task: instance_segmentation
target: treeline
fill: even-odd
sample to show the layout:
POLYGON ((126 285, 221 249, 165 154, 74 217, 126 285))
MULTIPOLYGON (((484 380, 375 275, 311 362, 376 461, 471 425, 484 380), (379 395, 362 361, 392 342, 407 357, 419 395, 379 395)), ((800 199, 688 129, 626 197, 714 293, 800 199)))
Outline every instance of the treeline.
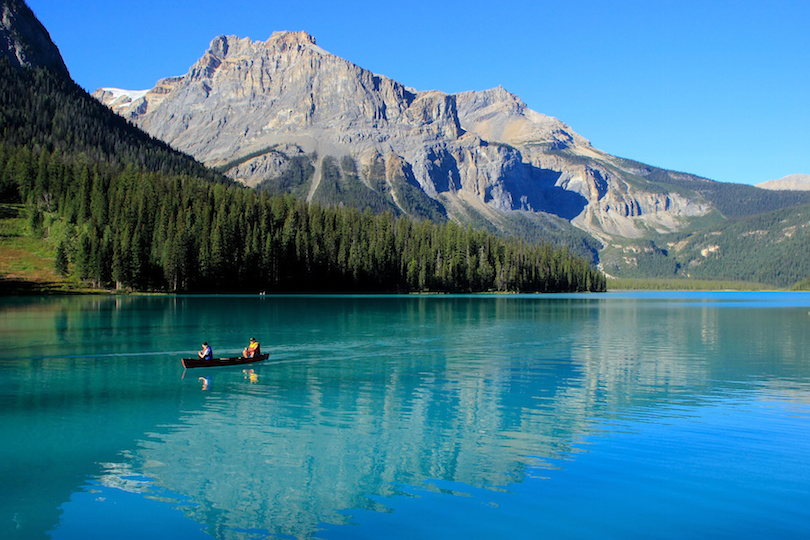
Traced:
POLYGON ((608 280, 608 290, 634 290, 643 291, 647 290, 670 291, 727 291, 731 290, 746 291, 758 291, 772 289, 770 285, 744 281, 674 278, 617 278, 608 280))
MULTIPOLYGON (((446 212, 440 203, 432 199, 416 186, 415 178, 406 178, 405 173, 394 175, 388 182, 384 161, 379 156, 365 172, 370 185, 366 185, 359 177, 356 162, 349 156, 343 156, 339 162, 334 156, 324 156, 321 162, 321 179, 311 199, 326 206, 348 206, 360 209, 369 208, 374 214, 389 211, 397 215, 404 213, 418 219, 426 219, 438 223, 447 221, 446 212), (395 194, 398 204, 394 199, 395 194)), ((282 194, 291 193, 303 198, 309 193, 318 157, 315 153, 298 155, 291 158, 282 152, 272 150, 275 154, 287 160, 287 167, 278 176, 267 178, 256 186, 256 191, 266 191, 271 194, 282 194)))
POLYGON ((330 208, 312 205, 291 196, 273 196, 244 188, 208 182, 188 176, 174 176, 89 162, 86 157, 0 145, 0 182, 5 193, 31 205, 30 228, 58 241, 57 266, 62 273, 74 275, 96 286, 166 291, 371 292, 441 291, 446 292, 501 291, 596 291, 605 289, 604 277, 589 264, 561 249, 514 240, 509 241, 449 223, 443 225, 345 208, 330 208))

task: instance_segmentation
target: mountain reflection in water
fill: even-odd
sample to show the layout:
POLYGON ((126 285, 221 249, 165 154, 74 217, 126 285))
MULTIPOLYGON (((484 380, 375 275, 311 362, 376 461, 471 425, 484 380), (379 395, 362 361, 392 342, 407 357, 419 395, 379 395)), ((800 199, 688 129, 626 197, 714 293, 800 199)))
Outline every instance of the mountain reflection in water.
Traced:
MULTIPOLYGON (((771 399, 808 403, 807 300, 803 296, 689 295, 608 295, 425 297, 197 297, 44 300, 40 303, 7 305, 0 316, 5 344, 1 364, 3 416, 36 458, 59 443, 60 463, 37 465, 42 474, 62 478, 60 491, 41 503, 52 507, 95 481, 109 488, 142 493, 176 507, 216 538, 277 535, 321 537, 335 525, 350 525, 355 514, 395 512, 396 501, 422 491, 469 495, 466 491, 508 493, 530 478, 544 477, 575 466, 583 452, 598 452, 600 438, 638 429, 632 426, 701 421, 702 410, 727 400, 771 399), (272 360, 249 368, 192 369, 182 378, 178 351, 207 339, 217 352, 238 348, 255 333, 272 360), (49 434, 66 422, 71 432, 54 438, 49 434), (11 333, 29 345, 11 344, 11 333), (209 386, 203 393, 199 378, 207 377, 209 386)), ((44 488, 4 466, 1 478, 43 499, 44 488)), ((21 464, 20 446, 3 442, 8 454, 21 464)), ((18 520, 30 510, 14 503, 18 520)), ((50 519, 58 538, 57 516, 50 519)))

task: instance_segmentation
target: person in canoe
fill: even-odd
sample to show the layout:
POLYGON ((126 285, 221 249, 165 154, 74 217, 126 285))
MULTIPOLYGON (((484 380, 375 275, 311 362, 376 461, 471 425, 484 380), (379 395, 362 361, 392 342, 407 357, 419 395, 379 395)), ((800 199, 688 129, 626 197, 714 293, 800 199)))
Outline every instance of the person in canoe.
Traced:
POLYGON ((213 359, 213 353, 211 348, 207 342, 202 342, 202 350, 198 352, 198 358, 205 360, 209 360, 209 361, 213 359))
POLYGON ((250 338, 249 345, 243 351, 243 358, 253 358, 261 354, 260 351, 260 346, 259 342, 254 339, 256 338, 250 338))

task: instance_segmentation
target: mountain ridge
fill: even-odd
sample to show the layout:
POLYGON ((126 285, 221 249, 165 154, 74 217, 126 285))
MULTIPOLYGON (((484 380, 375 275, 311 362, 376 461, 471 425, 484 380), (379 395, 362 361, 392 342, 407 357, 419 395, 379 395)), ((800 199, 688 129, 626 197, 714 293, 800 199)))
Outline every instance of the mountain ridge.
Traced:
POLYGON ((623 169, 620 160, 592 147, 590 142, 558 119, 533 111, 517 96, 502 88, 449 94, 434 90, 416 91, 399 82, 368 71, 319 47, 313 37, 305 32, 276 32, 265 42, 230 36, 216 36, 203 56, 182 76, 163 79, 138 99, 128 101, 104 89, 94 92, 94 96, 156 137, 214 167, 239 161, 239 166, 224 172, 251 187, 280 177, 290 162, 271 150, 281 148, 312 157, 312 178, 305 196, 313 201, 321 181, 323 156, 350 156, 358 165, 358 179, 373 192, 378 185, 391 194, 398 211, 409 213, 398 201, 397 177, 421 191, 425 196, 443 207, 449 218, 462 223, 482 222, 502 231, 515 211, 563 217, 567 222, 606 243, 614 236, 640 238, 650 231, 671 232, 680 229, 685 221, 710 213, 711 207, 698 192, 683 189, 675 191, 648 190, 645 179, 623 169), (382 178, 372 178, 365 171, 385 170, 382 178))

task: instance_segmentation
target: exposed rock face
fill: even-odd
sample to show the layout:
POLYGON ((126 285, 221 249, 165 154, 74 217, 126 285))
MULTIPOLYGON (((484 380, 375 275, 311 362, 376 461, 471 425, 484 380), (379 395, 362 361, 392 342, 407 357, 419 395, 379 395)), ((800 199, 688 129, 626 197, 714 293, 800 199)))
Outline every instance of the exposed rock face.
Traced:
POLYGON ((779 179, 771 180, 756 185, 756 187, 773 190, 787 190, 810 191, 810 175, 804 174, 792 174, 779 179))
POLYGON ((13 65, 24 67, 44 67, 63 75, 70 76, 59 51, 52 41, 47 31, 37 19, 23 0, 3 0, 0 4, 0 55, 9 59, 13 65))
POLYGON ((481 92, 467 92, 456 95, 463 128, 476 133, 485 140, 502 142, 514 147, 520 154, 522 174, 509 174, 507 183, 514 186, 512 193, 519 194, 520 205, 512 204, 511 209, 542 211, 563 216, 577 226, 604 240, 613 235, 632 238, 643 236, 650 229, 660 232, 677 230, 684 218, 703 215, 710 209, 700 197, 687 198, 679 194, 646 190, 632 171, 626 169, 613 157, 592 147, 589 142, 559 120, 531 110, 516 96, 500 88, 481 92))
POLYGON ((163 80, 148 92, 134 93, 111 89, 96 90, 94 96, 154 136, 212 166, 225 166, 229 175, 251 186, 278 175, 285 167, 283 147, 317 155, 315 179, 308 196, 316 194, 321 159, 329 156, 354 158, 362 182, 379 193, 390 192, 397 206, 409 213, 395 187, 395 178, 403 178, 443 205, 450 217, 465 222, 472 212, 497 225, 501 217, 515 211, 544 212, 560 216, 603 240, 613 236, 639 237, 651 230, 666 231, 677 229, 682 219, 707 212, 710 208, 700 197, 644 188, 647 181, 622 167, 620 160, 593 148, 589 142, 557 119, 532 111, 516 96, 501 88, 450 95, 436 91, 418 92, 388 78, 371 73, 318 47, 313 37, 303 32, 278 32, 262 43, 231 36, 216 37, 203 57, 183 76, 163 80), (372 171, 385 170, 383 185, 378 183, 372 171))

